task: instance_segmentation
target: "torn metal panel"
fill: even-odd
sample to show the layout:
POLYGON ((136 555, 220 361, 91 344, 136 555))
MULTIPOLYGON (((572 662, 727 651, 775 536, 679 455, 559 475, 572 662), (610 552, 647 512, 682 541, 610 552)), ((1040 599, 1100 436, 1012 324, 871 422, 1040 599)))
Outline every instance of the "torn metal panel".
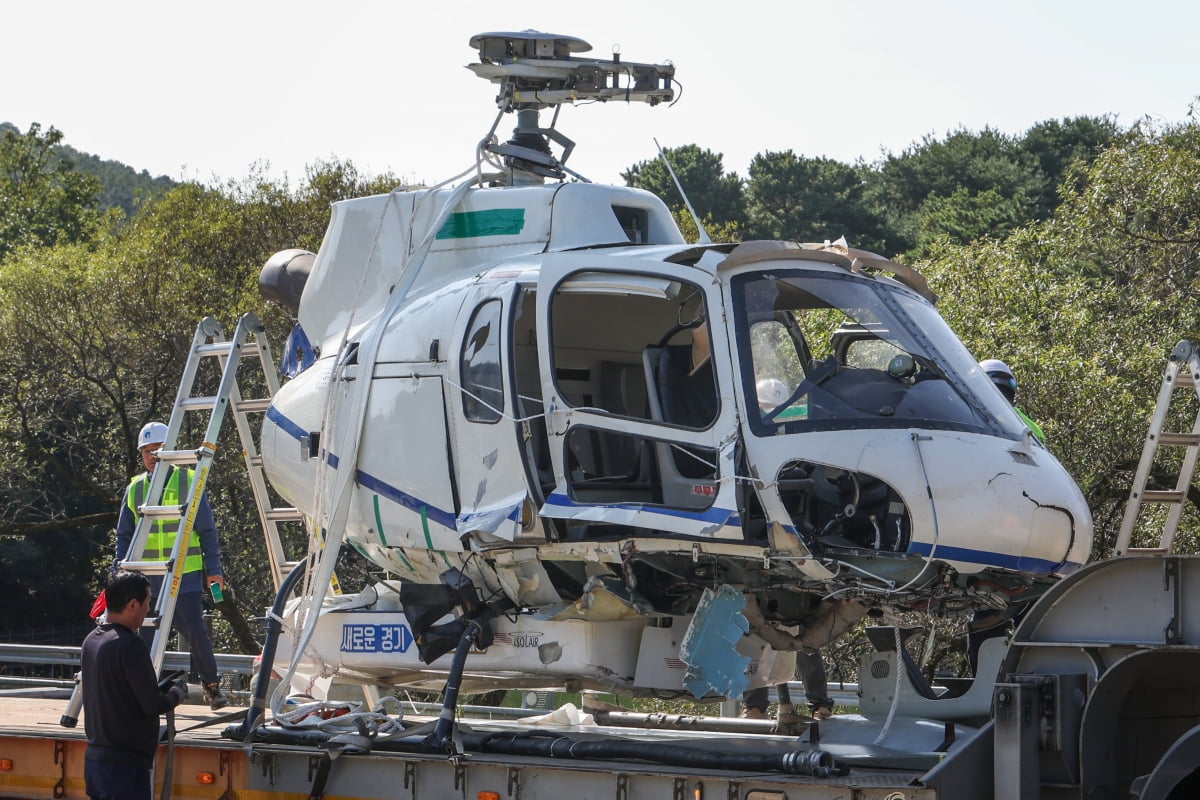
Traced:
POLYGON ((703 697, 712 694, 729 697, 740 696, 747 686, 746 669, 751 659, 739 654, 736 647, 741 638, 750 629, 742 612, 746 599, 736 588, 723 584, 718 591, 704 590, 691 624, 682 641, 680 656, 687 666, 684 684, 695 697, 703 697))
POLYGON ((462 512, 456 517, 456 527, 460 534, 479 532, 489 534, 509 542, 513 541, 521 529, 521 508, 526 495, 522 493, 498 499, 494 505, 462 512))
POLYGON ((559 603, 561 599, 549 576, 539 560, 535 551, 531 549, 497 552, 494 562, 495 572, 507 596, 522 607, 540 607, 559 603))
POLYGON ((579 599, 552 618, 557 621, 575 619, 584 619, 592 621, 605 621, 631 618, 654 613, 652 607, 647 600, 631 590, 620 580, 610 576, 594 576, 587 581, 579 599))

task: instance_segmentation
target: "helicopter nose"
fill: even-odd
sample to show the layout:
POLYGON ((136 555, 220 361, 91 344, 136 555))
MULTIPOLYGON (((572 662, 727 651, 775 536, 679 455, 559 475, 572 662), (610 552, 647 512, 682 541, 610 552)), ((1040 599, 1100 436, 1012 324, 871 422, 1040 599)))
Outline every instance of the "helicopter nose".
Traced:
POLYGON ((971 572, 990 567, 1040 574, 1067 573, 1085 561, 1091 546, 1091 517, 1081 493, 1062 465, 1047 451, 1038 448, 1031 452, 1018 442, 998 437, 947 432, 912 431, 907 438, 877 439, 863 451, 860 470, 872 464, 901 479, 895 482, 913 517, 913 537, 908 550, 953 563, 960 571, 971 572))

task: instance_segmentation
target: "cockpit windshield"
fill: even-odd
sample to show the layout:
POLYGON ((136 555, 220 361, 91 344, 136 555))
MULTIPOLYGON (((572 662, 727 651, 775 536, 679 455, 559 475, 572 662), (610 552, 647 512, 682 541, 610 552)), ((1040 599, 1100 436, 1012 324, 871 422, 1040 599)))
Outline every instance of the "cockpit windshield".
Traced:
POLYGON ((737 276, 732 283, 737 346, 741 354, 743 388, 751 405, 757 399, 759 414, 750 413, 750 428, 759 435, 845 428, 884 427, 919 427, 975 431, 1017 439, 1024 433, 1024 425, 978 366, 975 360, 928 302, 896 283, 816 268, 783 270, 737 276))

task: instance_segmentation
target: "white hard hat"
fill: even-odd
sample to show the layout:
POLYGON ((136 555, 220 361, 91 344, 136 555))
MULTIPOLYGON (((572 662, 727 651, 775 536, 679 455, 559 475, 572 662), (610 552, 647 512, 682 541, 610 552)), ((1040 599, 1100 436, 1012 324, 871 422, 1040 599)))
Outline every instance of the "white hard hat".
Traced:
POLYGON ((150 422, 143 426, 138 436, 138 449, 150 444, 159 444, 165 442, 168 430, 166 425, 160 422, 150 422))
POLYGON ((992 375, 996 373, 1002 374, 1008 377, 1015 377, 1011 369, 1002 361, 998 359, 986 359, 978 363, 980 368, 985 374, 992 375))
POLYGON ((789 396, 788 388, 784 382, 775 378, 766 378, 757 382, 756 391, 758 402, 761 408, 773 409, 783 403, 789 396))
POLYGON ((1010 402, 1014 401, 1017 388, 1017 380, 1011 369, 1002 361, 998 359, 985 359, 979 363, 979 367, 1000 390, 1010 402))

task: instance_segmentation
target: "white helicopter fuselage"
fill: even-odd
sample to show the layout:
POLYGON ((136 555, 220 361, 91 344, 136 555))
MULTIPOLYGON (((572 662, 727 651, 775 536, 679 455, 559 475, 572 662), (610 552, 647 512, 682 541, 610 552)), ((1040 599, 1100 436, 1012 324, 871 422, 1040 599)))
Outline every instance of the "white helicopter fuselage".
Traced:
POLYGON ((264 426, 263 453, 271 482, 289 502, 317 517, 338 472, 353 469, 353 497, 344 528, 348 543, 401 580, 433 584, 446 568, 458 567, 524 609, 574 603, 589 576, 629 574, 631 560, 647 565, 637 585, 658 612, 687 610, 676 569, 654 555, 669 554, 695 567, 686 578, 692 586, 730 582, 749 591, 780 589, 909 603, 941 576, 952 574, 965 595, 987 596, 1000 575, 1012 580, 999 593, 1018 597, 1032 579, 1068 573, 1086 560, 1091 544, 1090 516, 1077 487, 1049 451, 1037 444, 926 301, 898 281, 857 271, 847 255, 774 243, 687 246, 662 202, 640 190, 579 184, 469 189, 440 230, 414 280, 409 260, 449 192, 405 192, 338 203, 302 297, 298 317, 321 357, 279 391, 264 426), (779 339, 749 336, 755 324, 784 329, 805 315, 822 316, 806 334, 906 355, 919 347, 917 374, 889 375, 847 348, 832 375, 818 375, 817 343, 774 368, 798 390, 806 372, 819 379, 799 400, 804 416, 763 421, 754 387, 779 339), (695 320, 704 320, 710 350, 704 369, 713 390, 704 419, 670 419, 653 358, 687 351, 695 320), (353 414, 362 417, 361 442, 352 467, 332 445, 353 414), (373 365, 356 364, 355 343, 374 325, 382 331, 373 365), (924 316, 882 319, 856 293, 924 316), (379 319, 395 285, 410 285, 388 320, 379 319), (349 395, 358 381, 370 381, 365 401, 355 407, 349 395), (933 396, 933 406, 903 407, 918 394, 933 396), (665 586, 650 592, 647 582, 657 574, 665 586))
POLYGON ((590 46, 580 39, 528 30, 479 34, 470 40, 480 59, 468 68, 497 87, 498 118, 516 113, 513 138, 501 144, 490 130, 477 147, 475 176, 451 189, 404 191, 336 203, 319 254, 278 253, 259 276, 264 293, 293 309, 317 357, 278 391, 261 429, 264 466, 275 489, 310 518, 327 543, 310 582, 314 594, 291 610, 306 631, 293 642, 293 668, 306 658, 309 677, 336 671, 366 681, 419 684, 433 674, 486 686, 564 683, 723 696, 790 676, 791 664, 775 651, 820 648, 875 606, 961 614, 1030 599, 1088 559, 1093 531, 1083 496, 936 313, 926 282, 913 270, 839 243, 687 244, 663 201, 641 190, 568 181, 571 140, 539 121, 539 111, 584 102, 667 103, 675 99, 674 66, 583 56, 590 46), (389 579, 308 613, 333 577, 332 556, 344 541, 387 571, 389 579), (483 650, 451 668, 447 651, 483 650))

